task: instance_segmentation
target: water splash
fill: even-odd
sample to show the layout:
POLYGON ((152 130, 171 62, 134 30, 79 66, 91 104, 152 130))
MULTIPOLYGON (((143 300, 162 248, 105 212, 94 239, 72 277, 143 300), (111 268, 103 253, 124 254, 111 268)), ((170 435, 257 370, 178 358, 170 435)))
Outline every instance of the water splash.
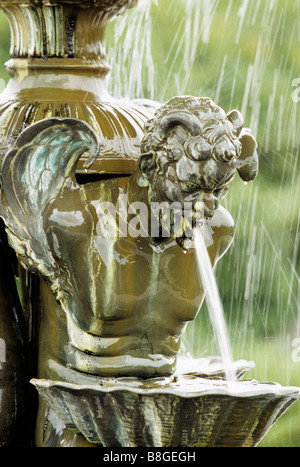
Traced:
POLYGON ((109 79, 108 87, 112 95, 125 97, 130 99, 139 98, 144 98, 146 94, 151 99, 156 98, 155 78, 155 68, 153 59, 151 46, 152 26, 152 17, 150 13, 152 5, 157 3, 157 0, 139 0, 138 5, 125 15, 119 17, 115 19, 113 44, 111 46, 107 54, 107 58, 108 62, 112 68, 112 75, 109 79))
POLYGON ((227 381, 236 381, 236 375, 234 369, 231 349, 227 332, 227 328, 224 316, 224 312, 215 277, 208 253, 201 230, 198 227, 195 231, 195 248, 198 266, 202 284, 206 295, 206 301, 213 327, 216 336, 224 366, 225 373, 227 381))

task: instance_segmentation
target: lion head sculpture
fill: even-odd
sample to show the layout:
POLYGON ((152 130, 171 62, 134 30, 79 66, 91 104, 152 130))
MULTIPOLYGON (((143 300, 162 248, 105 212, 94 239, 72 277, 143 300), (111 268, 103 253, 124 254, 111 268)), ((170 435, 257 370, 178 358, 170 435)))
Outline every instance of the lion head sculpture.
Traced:
MULTIPOLYGON (((145 134, 141 146, 141 155, 138 165, 138 184, 142 187, 148 187, 149 203, 158 202, 179 203, 183 206, 186 201, 192 202, 194 211, 192 222, 196 222, 199 203, 204 207, 204 218, 211 218, 218 207, 221 199, 225 196, 228 190, 228 185, 233 179, 237 171, 245 183, 256 178, 258 167, 258 159, 255 140, 249 129, 243 129, 243 117, 239 111, 233 110, 227 114, 209 98, 200 98, 188 96, 173 98, 157 110, 153 118, 145 124, 145 134)), ((174 230, 173 235, 177 242, 183 247, 187 244, 186 239, 190 238, 193 226, 189 225, 181 236, 177 236, 174 230)))

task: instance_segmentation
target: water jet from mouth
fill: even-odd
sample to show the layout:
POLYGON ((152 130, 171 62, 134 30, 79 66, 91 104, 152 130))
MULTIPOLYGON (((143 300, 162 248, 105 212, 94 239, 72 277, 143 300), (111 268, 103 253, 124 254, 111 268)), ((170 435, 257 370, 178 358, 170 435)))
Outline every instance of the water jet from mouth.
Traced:
POLYGON ((199 227, 195 229, 195 249, 200 279, 204 288, 207 306, 221 355, 223 362, 226 379, 229 381, 236 381, 236 375, 233 366, 233 361, 224 313, 222 304, 216 280, 204 240, 202 232, 199 227))

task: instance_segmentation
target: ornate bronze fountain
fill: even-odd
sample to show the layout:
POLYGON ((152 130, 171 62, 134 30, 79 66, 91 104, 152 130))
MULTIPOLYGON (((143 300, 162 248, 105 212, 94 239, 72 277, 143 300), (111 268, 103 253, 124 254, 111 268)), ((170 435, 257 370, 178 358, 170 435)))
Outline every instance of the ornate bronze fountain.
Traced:
MULTIPOLYGON (((40 394, 35 446, 255 446, 276 420, 299 396, 299 389, 241 380, 231 386, 222 376, 224 372, 219 364, 183 372, 176 366, 180 340, 188 322, 195 318, 204 299, 204 291, 198 276, 193 241, 194 228, 202 227, 213 267, 232 243, 234 224, 229 213, 219 204, 236 172, 245 181, 254 180, 258 169, 256 143, 250 131, 244 128, 241 114, 236 110, 226 113, 209 98, 175 97, 162 106, 114 99, 106 90, 104 79, 109 69, 104 60, 103 36, 108 19, 137 3, 130 0, 10 2, 0 0, 0 5, 8 17, 12 31, 11 60, 6 64, 13 77, 0 99, 1 156, 2 160, 0 215, 4 221, 9 242, 17 257, 4 245, 3 255, 10 251, 12 270, 9 285, 1 290, 1 300, 5 300, 8 290, 14 290, 14 276, 18 276, 21 284, 22 310, 15 292, 11 302, 6 301, 1 338, 10 343, 11 353, 4 364, 18 376, 2 378, 1 389, 5 392, 13 380, 28 392, 27 399, 33 400, 28 388, 29 378, 40 394), (24 350, 21 357, 31 364, 23 367, 8 331, 22 334, 18 341, 24 350), (18 318, 10 312, 16 302, 18 306, 18 318)), ((3 423, 0 430, 21 433, 17 442, 11 435, 0 441, 3 445, 22 443, 22 421, 34 419, 33 402, 29 413, 3 423)), ((0 406, 1 414, 10 415, 13 401, 20 412, 26 403, 18 394, 15 400, 0 406)), ((235 361, 237 375, 241 377, 248 366, 235 361)))

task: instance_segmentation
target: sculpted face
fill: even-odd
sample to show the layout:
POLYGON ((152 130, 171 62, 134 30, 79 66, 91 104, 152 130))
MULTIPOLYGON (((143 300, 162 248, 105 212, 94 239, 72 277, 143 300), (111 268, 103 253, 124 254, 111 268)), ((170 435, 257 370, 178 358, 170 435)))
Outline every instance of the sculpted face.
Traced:
MULTIPOLYGON (((151 186, 151 202, 155 201, 161 203, 167 202, 171 205, 178 204, 178 214, 181 218, 181 222, 176 221, 179 228, 175 226, 175 221, 171 222, 171 235, 183 249, 188 249, 193 235, 193 228, 198 224, 202 223, 213 216, 215 211, 218 207, 222 198, 226 195, 228 183, 232 180, 236 172, 236 163, 234 159, 228 162, 212 160, 211 153, 201 138, 196 141, 192 142, 200 148, 205 146, 205 153, 201 152, 197 149, 193 148, 189 152, 189 148, 182 147, 180 159, 167 165, 163 174, 155 173, 151 186), (180 205, 182 209, 180 213, 180 205), (191 210, 190 214, 187 210, 191 210)), ((178 144, 183 132, 181 128, 173 131, 172 137, 168 138, 167 153, 167 157, 170 158, 170 152, 174 151, 174 147, 178 147, 177 151, 180 151, 178 144)))
POLYGON ((181 215, 182 221, 171 225, 171 235, 182 248, 188 249, 195 225, 211 218, 218 207, 221 199, 225 196, 228 190, 228 185, 238 171, 243 179, 248 181, 256 175, 257 167, 256 143, 251 135, 242 133, 242 117, 238 111, 233 111, 227 114, 209 99, 183 98, 175 98, 159 111, 150 124, 146 126, 147 133, 142 144, 144 154, 140 158, 139 168, 140 172, 139 182, 140 186, 147 186, 150 204, 154 202, 164 203, 177 203, 177 214, 181 215), (190 202, 191 215, 184 218, 183 208, 190 202), (248 145, 247 158, 245 155, 246 141, 248 145), (245 156, 248 166, 245 171, 245 156), (249 150, 249 141, 252 143, 251 150, 249 150), (189 105, 193 111, 188 111, 189 105))
POLYGON ((207 142, 200 137, 193 141, 193 145, 183 145, 180 140, 183 132, 181 128, 173 130, 172 136, 167 141, 166 153, 169 160, 172 160, 172 154, 174 147, 181 145, 181 149, 178 146, 177 154, 181 151, 179 160, 169 163, 166 167, 164 173, 156 172, 153 177, 152 188, 153 197, 162 201, 177 202, 183 203, 189 200, 194 205, 200 201, 204 203, 204 214, 205 218, 211 218, 221 199, 227 193, 227 185, 234 177, 236 173, 236 161, 233 159, 227 162, 216 160, 212 158, 213 148, 209 148, 207 142), (205 151, 201 151, 201 147, 205 146, 205 151))

